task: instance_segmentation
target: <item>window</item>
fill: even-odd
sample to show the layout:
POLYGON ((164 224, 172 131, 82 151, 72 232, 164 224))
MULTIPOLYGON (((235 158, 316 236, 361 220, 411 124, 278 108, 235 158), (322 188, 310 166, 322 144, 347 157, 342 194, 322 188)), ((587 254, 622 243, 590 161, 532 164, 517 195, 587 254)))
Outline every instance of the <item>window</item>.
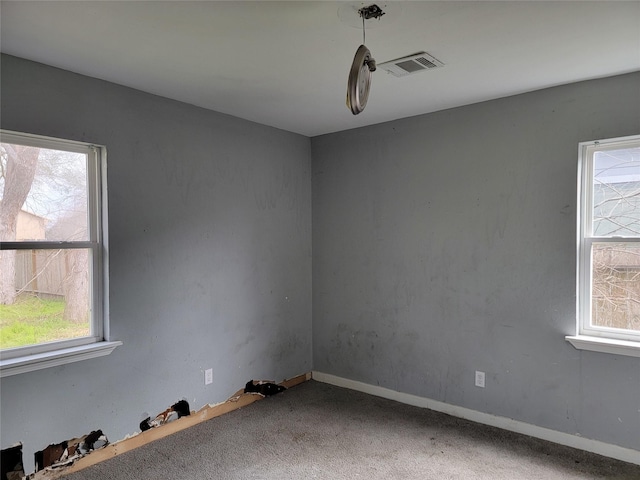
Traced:
POLYGON ((3 376, 109 353, 116 345, 106 345, 105 338, 105 274, 103 231, 103 194, 106 153, 104 147, 31 135, 2 131, 0 135, 0 351, 3 376))
POLYGON ((640 136, 580 143, 579 171, 580 175, 578 233, 578 336, 591 337, 591 342, 623 347, 627 350, 615 352, 640 356, 640 136))

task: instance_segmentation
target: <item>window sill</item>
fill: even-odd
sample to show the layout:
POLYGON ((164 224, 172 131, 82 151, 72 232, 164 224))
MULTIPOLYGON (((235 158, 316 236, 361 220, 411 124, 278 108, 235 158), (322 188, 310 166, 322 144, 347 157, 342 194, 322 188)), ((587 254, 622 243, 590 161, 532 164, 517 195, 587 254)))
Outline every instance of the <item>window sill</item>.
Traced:
POLYGON ((117 347, 123 344, 121 341, 104 341, 86 345, 74 347, 43 353, 21 357, 0 360, 0 377, 5 377, 71 363, 84 360, 108 355, 117 347))
POLYGON ((603 353, 608 353, 636 357, 640 357, 640 342, 629 341, 597 337, 580 335, 574 336, 566 336, 565 340, 571 343, 576 349, 583 350, 588 350, 603 353))

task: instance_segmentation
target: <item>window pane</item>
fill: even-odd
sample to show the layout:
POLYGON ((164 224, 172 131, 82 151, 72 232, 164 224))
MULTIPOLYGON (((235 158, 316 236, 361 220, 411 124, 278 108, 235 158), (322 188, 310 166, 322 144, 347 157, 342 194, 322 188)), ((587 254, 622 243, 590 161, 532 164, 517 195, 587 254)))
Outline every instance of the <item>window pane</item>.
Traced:
POLYGON ((5 143, 1 143, 0 151, 0 241, 29 241, 38 240, 61 241, 75 241, 88 240, 87 214, 88 210, 87 183, 87 154, 5 143))
POLYGON ((595 151, 594 156, 593 201, 593 236, 640 236, 640 147, 623 149, 595 151))
POLYGON ((594 244, 592 248, 592 326, 634 330, 640 332, 640 244, 618 243, 608 243, 604 244, 594 244))
POLYGON ((0 251, 0 262, 3 268, 0 274, 0 282, 12 281, 15 294, 14 301, 0 304, 0 344, 2 349, 31 345, 53 341, 85 337, 91 335, 89 301, 90 297, 89 276, 91 252, 86 249, 64 249, 60 250, 8 250, 0 251))

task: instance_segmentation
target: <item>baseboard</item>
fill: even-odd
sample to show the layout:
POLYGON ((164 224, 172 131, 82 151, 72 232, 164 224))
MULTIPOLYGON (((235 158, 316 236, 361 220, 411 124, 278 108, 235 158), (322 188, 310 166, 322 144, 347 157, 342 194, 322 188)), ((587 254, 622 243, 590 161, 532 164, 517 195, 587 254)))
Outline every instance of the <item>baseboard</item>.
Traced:
POLYGON ((497 416, 442 402, 352 380, 320 372, 312 371, 312 379, 317 381, 354 390, 418 407, 426 408, 460 418, 549 441, 631 463, 640 465, 640 451, 614 445, 603 442, 561 432, 504 417, 497 416))

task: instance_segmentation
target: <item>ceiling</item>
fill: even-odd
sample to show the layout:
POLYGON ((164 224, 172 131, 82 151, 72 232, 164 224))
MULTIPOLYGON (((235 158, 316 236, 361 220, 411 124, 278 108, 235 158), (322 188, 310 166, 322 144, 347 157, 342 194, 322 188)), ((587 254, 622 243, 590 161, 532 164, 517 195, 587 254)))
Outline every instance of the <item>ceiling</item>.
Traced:
POLYGON ((225 1, 112 1, 2 1, 0 5, 1 24, 0 49, 7 53, 308 136, 314 136, 526 92, 552 86, 640 70, 640 2, 444 1, 339 2, 327 1, 225 1), (386 13, 380 20, 366 20, 366 44, 378 63, 425 51, 445 63, 445 67, 398 78, 378 69, 373 75, 371 92, 365 111, 355 117, 345 105, 347 77, 356 49, 363 41, 362 22, 356 10, 376 2, 386 13))

